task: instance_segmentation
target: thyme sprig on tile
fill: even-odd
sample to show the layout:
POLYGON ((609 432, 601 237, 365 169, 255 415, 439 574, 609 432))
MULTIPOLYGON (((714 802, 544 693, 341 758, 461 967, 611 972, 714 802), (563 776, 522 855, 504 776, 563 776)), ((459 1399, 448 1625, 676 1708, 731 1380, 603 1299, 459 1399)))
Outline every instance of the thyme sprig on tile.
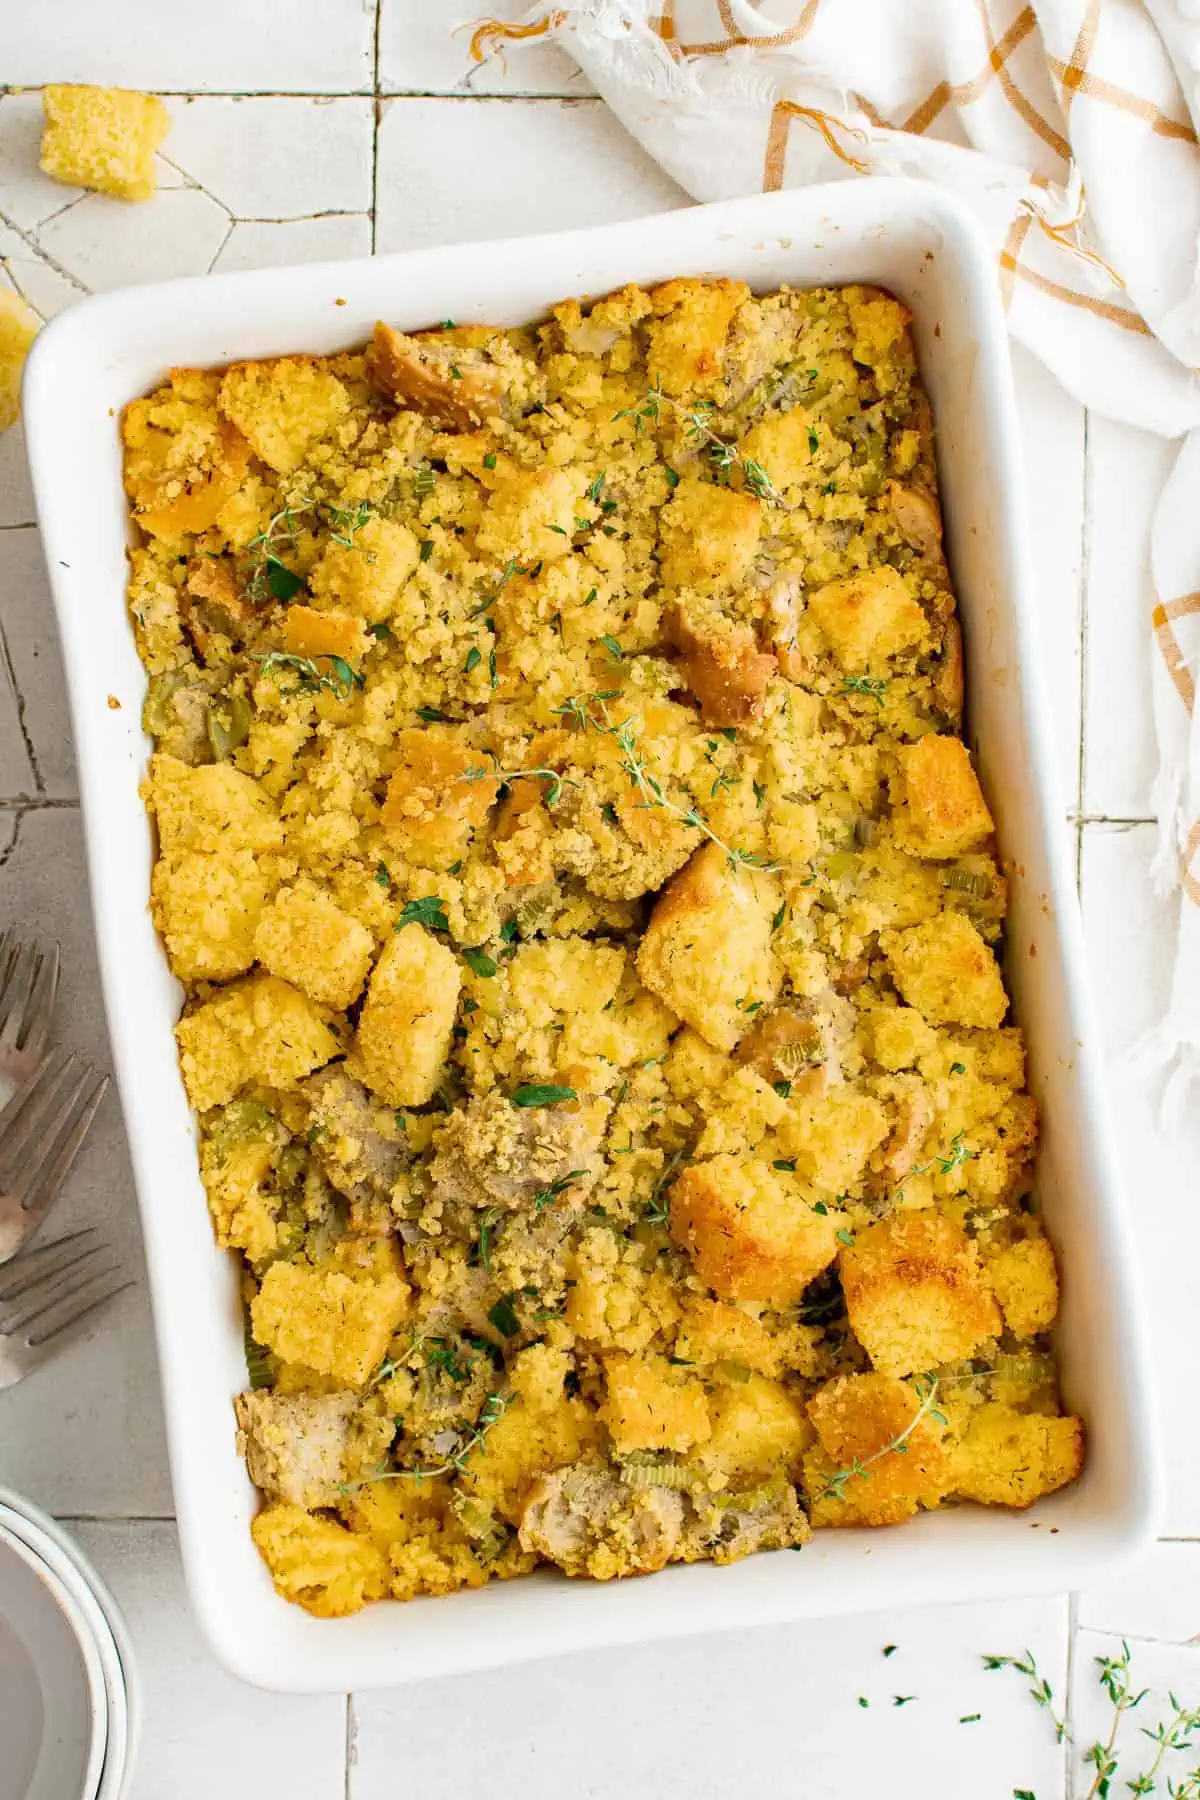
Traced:
POLYGON ((612 738, 621 752, 621 766, 639 795, 642 806, 666 811, 699 832, 724 853, 731 868, 752 867, 764 872, 775 872, 782 866, 759 855, 730 845, 715 832, 704 815, 694 803, 684 807, 668 798, 661 782, 651 771, 638 742, 639 720, 631 717, 618 725, 611 719, 606 701, 619 696, 612 690, 571 697, 551 711, 585 734, 589 728, 612 738))

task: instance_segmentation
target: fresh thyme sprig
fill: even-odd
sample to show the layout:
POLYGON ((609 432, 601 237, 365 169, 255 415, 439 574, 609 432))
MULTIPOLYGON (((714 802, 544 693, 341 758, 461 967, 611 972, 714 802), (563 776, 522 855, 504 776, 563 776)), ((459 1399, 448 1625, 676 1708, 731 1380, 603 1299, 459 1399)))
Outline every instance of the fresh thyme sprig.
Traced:
POLYGON ((1052 1687, 1039 1670, 1032 1652, 1027 1649, 1022 1656, 984 1655, 983 1660, 985 1669, 990 1672, 1009 1667, 1030 1680, 1029 1694, 1038 1705, 1048 1711, 1058 1743, 1064 1742, 1068 1733, 1065 1719, 1058 1716, 1054 1709, 1054 1697, 1052 1687))
POLYGON ((343 700, 348 698, 353 689, 364 685, 364 677, 353 669, 345 659, 337 655, 322 654, 316 657, 307 657, 284 651, 272 651, 252 659, 261 663, 261 673, 275 674, 282 669, 292 669, 300 676, 295 690, 326 691, 343 700), (328 663, 328 670, 323 671, 318 667, 318 663, 328 663))
POLYGON ((247 545, 247 553, 252 557, 252 567, 245 589, 246 595, 255 605, 263 605, 272 600, 287 601, 303 586, 302 580, 279 556, 278 551, 294 547, 297 539, 299 515, 313 510, 314 502, 306 501, 284 507, 273 514, 264 530, 251 539, 247 545))
POLYGON ((731 868, 750 866, 765 872, 776 872, 780 866, 759 855, 728 845, 713 829, 695 804, 684 807, 667 798, 661 782, 649 769, 636 739, 641 721, 632 717, 617 726, 610 717, 606 702, 617 697, 616 691, 601 691, 580 697, 572 696, 551 711, 585 734, 589 727, 599 734, 611 737, 621 751, 621 766, 640 796, 642 806, 665 810, 699 832, 724 853, 731 868))
POLYGON ((655 1184, 643 1215, 646 1222, 652 1224, 664 1224, 669 1222, 670 1214, 669 1190, 683 1157, 682 1149, 672 1154, 655 1184))
POLYGON ((661 378, 653 382, 641 404, 623 409, 614 415, 614 422, 626 417, 634 418, 636 432, 640 433, 644 424, 659 421, 664 404, 683 421, 692 435, 694 447, 705 446, 710 464, 717 474, 727 476, 734 467, 740 469, 746 489, 756 497, 789 512, 796 509, 785 501, 763 466, 756 460, 745 455, 734 442, 722 437, 713 427, 709 415, 713 403, 702 402, 691 408, 686 408, 662 391, 661 378))
POLYGON ((945 1415, 936 1408, 935 1403, 939 1388, 938 1378, 924 1377, 915 1382, 915 1390, 920 1402, 918 1409, 903 1430, 865 1459, 854 1458, 850 1465, 837 1470, 814 1497, 818 1501, 831 1497, 843 1501, 849 1482, 855 1478, 867 1479, 869 1468, 891 1454, 906 1454, 911 1437, 923 1419, 930 1417, 943 1425, 947 1423, 945 1415))
POLYGON ((460 779, 470 782, 488 780, 509 784, 519 779, 541 779, 549 783, 544 796, 547 806, 553 807, 560 797, 564 783, 570 784, 569 779, 554 770, 544 767, 505 769, 497 765, 490 768, 482 765, 470 767, 460 779))

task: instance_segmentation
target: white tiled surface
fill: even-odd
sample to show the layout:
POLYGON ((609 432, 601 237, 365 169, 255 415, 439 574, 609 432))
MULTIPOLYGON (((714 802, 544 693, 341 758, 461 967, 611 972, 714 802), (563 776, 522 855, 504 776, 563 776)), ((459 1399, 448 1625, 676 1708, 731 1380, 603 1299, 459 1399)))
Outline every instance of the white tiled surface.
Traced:
MULTIPOLYGON (((1170 451, 1156 441, 1081 413, 1028 356, 1016 361, 1046 657, 1054 695, 1065 831, 1077 834, 1085 920, 1112 1074, 1111 1095, 1155 1331, 1170 1478, 1167 1537, 1149 1564, 1108 1590, 1078 1597, 780 1629, 590 1656, 346 1700, 289 1701, 256 1693, 220 1673, 195 1635, 180 1588, 138 1233, 117 1107, 108 1100, 62 1204, 61 1223, 101 1220, 138 1283, 88 1341, 0 1402, 0 1476, 69 1519, 126 1606, 143 1668, 148 1718, 134 1800, 251 1800, 285 1794, 295 1800, 517 1800, 697 1800, 758 1790, 815 1800, 1007 1800, 1016 1790, 1058 1800, 1087 1794, 1018 1676, 981 1671, 982 1652, 1033 1649, 1060 1697, 1070 1684, 1082 1749, 1096 1713, 1093 1659, 1126 1634, 1142 1678, 1200 1700, 1200 1431, 1196 1430, 1194 1321, 1200 1310, 1200 1233, 1194 1205, 1200 1122, 1180 1145, 1161 1141, 1150 1105, 1119 1069, 1119 1054, 1163 1004, 1171 910, 1149 892, 1151 740, 1144 619, 1146 538, 1151 503, 1170 451)), ((12 83, 104 79, 166 91, 175 122, 154 206, 138 210, 55 186, 36 173, 37 93, 0 96, 0 267, 47 315, 83 292, 162 274, 320 258, 620 218, 684 203, 554 51, 517 52, 467 81, 471 0, 381 0, 277 0, 208 0, 200 10, 154 0, 45 0, 39 7, 0 6, 0 72, 12 83)), ((63 1037, 99 1062, 107 1056, 86 911, 69 730, 19 431, 0 438, 0 921, 32 921, 64 942, 63 1037)))

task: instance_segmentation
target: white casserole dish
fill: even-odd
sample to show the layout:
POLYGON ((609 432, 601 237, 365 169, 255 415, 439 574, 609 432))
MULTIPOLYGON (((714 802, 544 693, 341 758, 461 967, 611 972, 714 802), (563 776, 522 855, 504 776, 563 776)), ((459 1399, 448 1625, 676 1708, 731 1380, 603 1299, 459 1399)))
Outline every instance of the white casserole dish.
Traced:
POLYGON ((1037 664, 1009 352, 993 267, 957 202, 924 183, 869 180, 694 209, 586 232, 147 286, 90 299, 57 319, 35 344, 23 390, 30 463, 70 687, 101 970, 141 1206, 184 1562, 193 1603, 214 1650, 232 1671, 268 1687, 314 1691, 361 1688, 624 1641, 956 1597, 962 1600, 1070 1588, 1140 1549, 1152 1535, 1159 1501, 1152 1404, 1126 1224, 1114 1172, 1075 894, 1037 664), (912 307, 919 353, 936 420, 949 552, 966 632, 969 726, 1013 878, 1008 964, 1045 1126, 1037 1184, 1065 1272, 1060 1342, 1066 1398, 1088 1420, 1088 1467, 1079 1484, 1022 1515, 962 1507, 888 1532, 823 1532, 800 1554, 760 1555, 730 1567, 672 1567, 650 1580, 594 1586, 546 1575, 441 1599, 376 1605, 351 1620, 320 1622, 276 1598, 248 1531, 257 1499, 235 1450, 231 1396, 246 1384, 234 1263, 214 1247, 171 1033, 180 999, 147 912, 152 843, 138 788, 149 748, 138 723, 145 684, 125 612, 127 522, 117 425, 120 409, 179 364, 208 365, 290 351, 332 352, 364 341, 378 316, 410 329, 437 321, 526 323, 562 297, 702 271, 741 277, 758 290, 863 280, 889 287, 912 307))

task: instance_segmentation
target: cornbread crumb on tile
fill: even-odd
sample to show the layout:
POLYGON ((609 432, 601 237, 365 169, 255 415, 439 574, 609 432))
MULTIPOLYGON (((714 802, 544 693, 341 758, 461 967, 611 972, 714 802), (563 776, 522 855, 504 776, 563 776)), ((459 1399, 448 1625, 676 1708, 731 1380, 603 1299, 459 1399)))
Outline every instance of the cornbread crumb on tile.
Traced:
POLYGON ((961 635, 941 538, 932 432, 903 306, 874 288, 752 295, 741 283, 682 280, 562 305, 530 328, 377 326, 369 345, 327 358, 296 353, 218 370, 176 369, 122 418, 131 509, 130 608, 147 674, 153 917, 186 996, 176 1036, 215 1236, 240 1259, 253 1381, 232 1416, 264 1504, 254 1535, 280 1593, 321 1617, 518 1578, 542 1562, 593 1581, 806 1543, 814 1528, 890 1525, 948 1502, 1025 1506, 1079 1473, 1083 1425, 1062 1415, 1051 1342, 1059 1275, 1033 1189, 1038 1120, 998 958, 1008 896, 988 798, 961 736, 961 635))
POLYGON ((18 421, 20 410, 20 388, 25 361, 33 341, 41 327, 41 320, 19 295, 9 288, 0 287, 0 431, 6 430, 18 421))
POLYGON ((45 174, 65 184, 101 191, 133 203, 152 198, 156 187, 155 154, 170 130, 170 116, 164 103, 155 96, 123 89, 77 84, 48 84, 42 92, 46 121, 39 164, 45 174))

